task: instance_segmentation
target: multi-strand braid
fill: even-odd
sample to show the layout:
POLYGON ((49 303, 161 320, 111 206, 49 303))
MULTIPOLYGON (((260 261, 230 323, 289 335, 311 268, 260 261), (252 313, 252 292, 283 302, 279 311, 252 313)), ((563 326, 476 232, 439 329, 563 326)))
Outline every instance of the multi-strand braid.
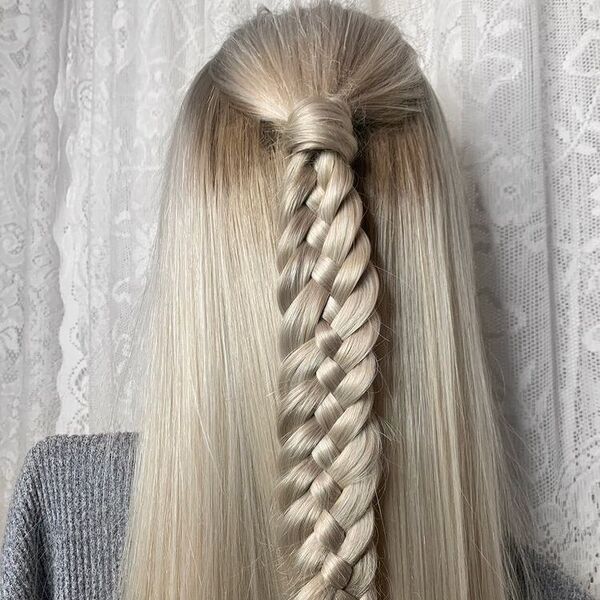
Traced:
POLYGON ((279 381, 280 405, 277 431, 281 442, 279 492, 283 543, 292 553, 292 567, 299 577, 291 596, 295 599, 369 600, 375 598, 375 577, 377 562, 374 534, 374 505, 380 472, 380 432, 373 410, 373 384, 378 366, 373 350, 379 334, 380 321, 376 308, 379 286, 378 273, 370 261, 371 244, 361 225, 364 207, 355 186, 351 162, 357 151, 349 105, 335 98, 313 97, 300 102, 291 113, 283 131, 288 156, 281 210, 282 224, 277 256, 279 273, 278 299, 282 315, 280 347, 282 358, 279 381))

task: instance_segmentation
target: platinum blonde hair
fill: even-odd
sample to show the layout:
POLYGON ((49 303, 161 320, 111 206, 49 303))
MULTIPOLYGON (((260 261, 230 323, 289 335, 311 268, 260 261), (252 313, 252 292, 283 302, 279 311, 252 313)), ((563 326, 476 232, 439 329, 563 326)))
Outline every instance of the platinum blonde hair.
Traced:
POLYGON ((357 600, 391 599, 500 600, 518 597, 508 548, 510 496, 477 313, 468 220, 457 164, 438 102, 410 47, 393 24, 328 1, 275 14, 263 9, 233 33, 193 81, 179 115, 170 150, 151 273, 139 332, 137 389, 144 406, 122 573, 122 596, 127 599, 357 600))

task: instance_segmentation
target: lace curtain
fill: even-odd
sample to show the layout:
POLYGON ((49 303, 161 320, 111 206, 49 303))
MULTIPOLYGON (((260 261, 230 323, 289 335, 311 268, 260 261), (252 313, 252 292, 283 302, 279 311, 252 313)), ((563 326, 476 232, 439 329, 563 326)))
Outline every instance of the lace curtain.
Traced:
MULTIPOLYGON (((112 414, 123 428, 130 427, 131 402, 115 406, 116 387, 129 347, 128 324, 144 282, 149 249, 156 225, 156 189, 167 137, 184 88, 230 28, 254 12, 256 5, 246 0, 114 0, 0 0, 0 527, 24 452, 37 440, 49 434, 101 431, 112 414)), ((361 0, 353 4, 372 13, 394 18, 417 49, 445 108, 469 183, 469 197, 481 312, 498 396, 520 443, 517 448, 524 468, 523 486, 535 519, 535 535, 540 548, 599 599, 600 587, 596 573, 600 564, 600 2, 596 0, 361 0)))

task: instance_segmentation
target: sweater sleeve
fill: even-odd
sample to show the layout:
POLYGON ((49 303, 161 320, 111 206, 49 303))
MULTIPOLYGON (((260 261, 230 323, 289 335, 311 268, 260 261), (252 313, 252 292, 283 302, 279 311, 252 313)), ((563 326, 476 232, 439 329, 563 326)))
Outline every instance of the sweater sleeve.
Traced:
POLYGON ((572 579, 561 569, 538 551, 529 546, 518 546, 513 542, 509 542, 510 559, 517 577, 518 591, 518 597, 527 600, 593 600, 590 596, 572 579))
POLYGON ((532 559, 531 568, 538 581, 539 589, 539 597, 544 600, 593 600, 572 579, 556 566, 544 559, 539 555, 535 555, 532 559))
POLYGON ((133 464, 135 435, 129 431, 108 433, 48 436, 33 446, 27 455, 11 499, 0 564, 0 600, 39 600, 62 599, 109 600, 115 595, 128 510, 128 500, 133 464))
POLYGON ((0 600, 40 600, 48 598, 46 567, 44 556, 44 525, 40 503, 40 477, 38 456, 40 443, 38 442, 27 453, 11 498, 4 535, 0 563, 0 600))

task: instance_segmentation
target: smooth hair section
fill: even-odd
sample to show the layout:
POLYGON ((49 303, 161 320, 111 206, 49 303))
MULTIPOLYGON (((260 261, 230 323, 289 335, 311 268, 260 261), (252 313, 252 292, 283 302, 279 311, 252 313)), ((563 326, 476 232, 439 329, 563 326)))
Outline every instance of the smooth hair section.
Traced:
POLYGON ((124 600, 505 600, 521 598, 514 572, 509 517, 513 508, 478 317, 467 211, 457 163, 437 98, 419 66, 416 54, 392 22, 326 1, 275 13, 263 9, 232 33, 192 82, 178 116, 166 166, 158 229, 135 347, 134 390, 143 407, 120 588, 124 600))

